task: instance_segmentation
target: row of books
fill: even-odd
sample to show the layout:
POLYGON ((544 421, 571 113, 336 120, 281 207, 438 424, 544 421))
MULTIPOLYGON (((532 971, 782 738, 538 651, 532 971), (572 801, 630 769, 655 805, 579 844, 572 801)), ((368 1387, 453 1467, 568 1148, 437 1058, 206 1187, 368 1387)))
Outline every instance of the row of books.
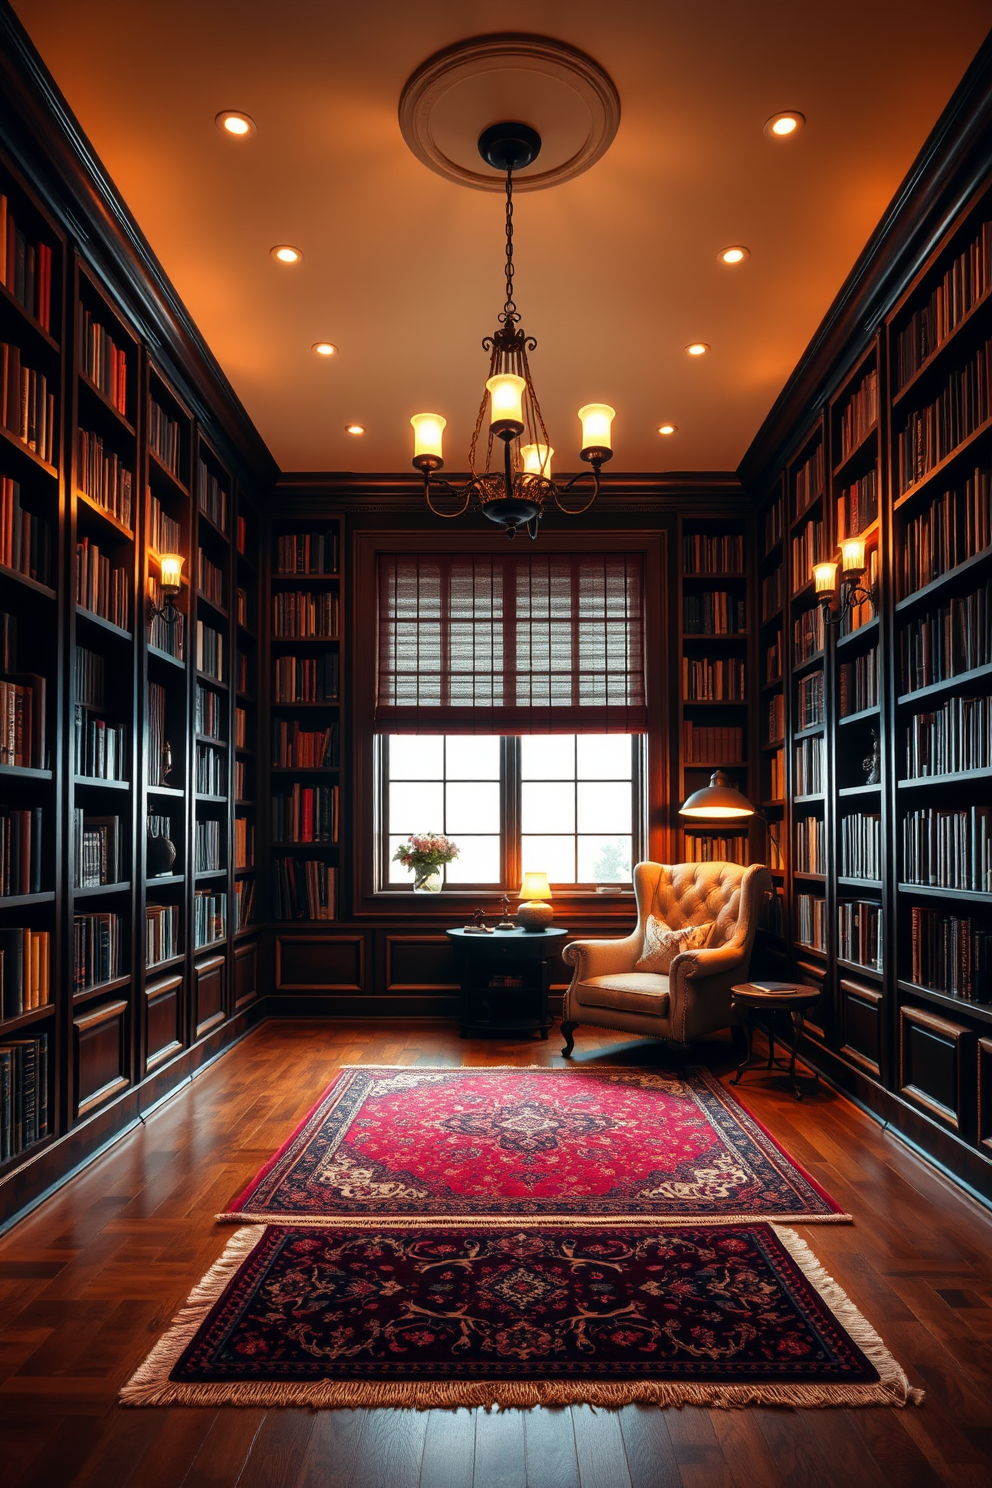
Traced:
POLYGON ((280 638, 335 639, 338 631, 338 597, 337 592, 287 591, 276 594, 273 598, 274 628, 273 634, 280 638))
POLYGON ((768 700, 767 713, 767 743, 775 743, 784 739, 785 729, 785 699, 783 693, 777 693, 768 700))
POLYGON ((782 677, 782 633, 780 629, 775 631, 773 640, 765 647, 764 682, 770 684, 780 681, 782 677))
POLYGON ((794 620, 794 650, 797 663, 803 663, 824 649, 825 624, 822 606, 818 604, 801 612, 794 620))
POLYGON ((106 660, 102 653, 97 652, 78 644, 75 648, 73 682, 76 703, 94 707, 103 707, 105 703, 106 675, 106 660))
POLYGON ((871 369, 846 403, 841 413, 838 426, 840 435, 841 459, 845 459, 862 442, 878 419, 879 406, 877 370, 871 369))
POLYGON ((242 878, 235 883, 235 891, 236 930, 240 931, 245 929, 254 922, 256 886, 254 878, 242 878))
POLYGON ((50 1127, 49 1112, 48 1033, 14 1039, 5 1039, 0 1045, 0 1162, 9 1160, 49 1135, 50 1127))
POLYGON ((782 850, 782 822, 778 820, 766 820, 766 842, 767 864, 771 869, 782 869, 784 866, 782 850))
POLYGON ((228 493, 220 481, 209 469, 205 462, 201 460, 198 467, 197 495, 199 508, 220 531, 227 533, 228 505, 228 493))
POLYGON ((746 601, 726 591, 702 591, 704 592, 683 595, 683 629, 686 634, 703 635, 721 635, 747 631, 746 601))
MULTIPOLYGON (((146 832, 149 842, 157 837, 165 838, 174 845, 172 826, 172 821, 170 816, 157 813, 149 813, 146 818, 146 832)), ((170 875, 174 867, 178 867, 181 873, 182 865, 172 864, 163 871, 170 875)), ((150 877, 162 877, 162 869, 160 871, 150 877)))
POLYGON ((252 629, 252 622, 249 616, 249 602, 248 591, 239 585, 236 589, 236 619, 238 624, 247 629, 252 629))
POLYGON ((824 557, 824 522, 818 519, 810 519, 792 539, 792 580, 793 592, 797 592, 804 588, 813 578, 813 565, 824 557))
POLYGON ((0 413, 4 427, 20 439, 35 453, 50 465, 54 464, 55 434, 55 395, 49 392, 46 375, 29 367, 23 362, 20 348, 11 343, 0 343, 0 413))
POLYGON ((199 949, 226 939, 227 931, 227 893, 205 890, 196 890, 194 894, 193 907, 194 949, 199 949))
POLYGON ((236 759, 234 763, 234 794, 237 801, 245 801, 249 795, 249 784, 250 784, 248 767, 245 761, 236 759))
POLYGON ((277 572, 281 574, 335 574, 338 567, 337 534, 336 529, 330 528, 323 530, 279 536, 276 544, 277 572))
POLYGON ((882 851, 881 818, 879 813, 852 813, 841 817, 841 875, 870 882, 880 881, 882 876, 882 851))
POLYGON ((877 647, 872 647, 849 662, 842 662, 839 668, 838 683, 839 715, 843 717, 879 706, 879 653, 877 647))
POLYGON ((780 565, 761 580, 761 614, 762 622, 766 621, 781 609, 784 599, 784 568, 780 565))
POLYGON ((0 765, 40 769, 48 768, 46 722, 46 707, 47 685, 43 677, 30 674, 15 674, 7 680, 0 680, 0 765))
POLYGON ((308 658, 281 655, 272 658, 274 702, 338 702, 339 665, 337 651, 332 651, 318 657, 308 658))
POLYGON ((215 819, 207 819, 195 821, 195 872, 200 873, 219 871, 224 867, 222 852, 222 834, 220 821, 215 819))
POLYGON ((744 574, 744 534, 724 534, 684 533, 683 538, 683 571, 687 574, 744 574))
POLYGON ((42 240, 36 241, 17 225, 10 201, 5 194, 0 193, 0 282, 23 308, 48 332, 51 328, 52 280, 52 248, 42 240))
POLYGON ((127 779, 127 727, 112 724, 77 705, 74 711, 73 736, 73 770, 76 775, 93 779, 122 781, 127 779))
POLYGON ((992 338, 959 369, 951 373, 943 390, 931 404, 909 413, 906 424, 896 441, 898 492, 903 493, 919 481, 990 416, 990 385, 992 381, 992 338))
POLYGON ((760 924, 767 933, 778 938, 784 938, 785 930, 785 915, 784 894, 781 888, 776 887, 772 895, 767 896, 761 912, 760 924))
POLYGON ((146 968, 151 968, 180 954, 180 912, 178 904, 165 905, 147 905, 145 910, 146 926, 146 968))
POLYGON ((794 505, 794 517, 800 517, 824 491, 824 456, 822 443, 818 443, 816 448, 803 464, 795 471, 793 479, 794 505))
POLYGON ((121 973, 123 941, 123 922, 119 915, 108 913, 75 914, 73 925, 74 947, 74 989, 77 993, 101 985, 118 977, 121 973))
POLYGON ((969 917, 949 916, 936 910, 913 906, 911 912, 911 977, 914 984, 968 1000, 985 1003, 992 1001, 992 933, 986 929, 977 928, 969 917))
POLYGON ((877 470, 874 465, 867 473, 841 491, 836 500, 836 539, 838 543, 849 537, 857 536, 874 522, 878 515, 878 483, 877 470))
POLYGON ((900 578, 900 597, 905 598, 977 554, 984 552, 992 545, 992 491, 990 487, 990 470, 986 467, 976 467, 959 489, 949 489, 936 496, 925 510, 905 524, 901 549, 900 578))
POLYGON ((784 749, 778 749, 769 758, 769 799, 776 802, 785 800, 785 766, 784 749))
POLYGON ((129 626, 129 591, 130 579, 126 569, 122 567, 112 568, 110 559, 101 552, 97 543, 85 536, 77 545, 76 588, 76 604, 126 630, 129 626))
POLYGON ((956 697, 947 700, 940 709, 917 714, 911 717, 905 733, 905 779, 917 779, 967 771, 992 768, 992 697, 956 697))
POLYGON ((222 797, 227 795, 227 756, 225 752, 203 744, 196 744, 196 791, 200 794, 222 797))
POLYGON ((824 688, 824 676, 822 670, 815 670, 799 679, 797 689, 797 713, 796 726, 799 731, 823 724, 825 717, 824 688))
POLYGON ((199 548, 197 554, 197 587, 200 594, 221 609, 224 605, 223 570, 208 558, 203 549, 199 548))
POLYGON ((182 533, 181 524, 167 514, 161 501, 148 492, 146 545, 154 553, 178 553, 182 551, 182 533))
POLYGON ((289 842, 336 842, 338 837, 338 789, 337 785, 306 787, 295 784, 289 793, 273 796, 272 809, 273 840, 278 843, 289 842))
POLYGON ((749 863, 748 840, 746 833, 718 835, 695 831, 685 831, 684 836, 684 853, 686 862, 729 862, 745 866, 749 863))
POLYGON ((222 695, 210 688, 197 684, 194 705, 194 728, 196 734, 222 741, 225 704, 222 695))
POLYGON ((838 902, 838 956, 842 959, 870 969, 881 971, 883 964, 883 911, 880 903, 875 900, 854 900, 838 902))
POLYGON ((249 740, 246 709, 236 706, 235 713, 235 744, 237 748, 246 749, 251 747, 249 740))
POLYGON ((959 809, 921 808, 906 812, 902 825, 903 861, 903 881, 909 884, 975 892, 992 893, 992 807, 975 805, 959 809))
POLYGON ((866 570, 858 584, 865 597, 850 605, 843 613, 840 626, 840 635, 845 636, 865 626, 876 618, 877 612, 878 579, 879 573, 878 549, 877 544, 867 550, 865 556, 866 570))
POLYGON ((245 517, 239 514, 236 519, 236 546, 238 554, 243 556, 246 554, 247 534, 247 526, 245 517))
POLYGON ((308 769, 313 768, 335 768, 338 760, 338 727, 336 723, 319 730, 306 730, 295 721, 276 719, 273 725, 273 765, 282 768, 308 769))
POLYGON ((126 417, 127 413, 127 356, 125 350, 117 346, 109 331, 84 308, 83 315, 83 331, 80 353, 81 370, 119 412, 126 417))
POLYGON ((683 763, 738 763, 743 757, 743 732, 740 726, 702 726, 686 719, 683 723, 683 763))
POLYGON ((795 770, 794 791, 797 796, 821 795, 825 789, 824 742, 819 736, 800 740, 796 743, 794 754, 795 770))
POLYGON ((795 897, 796 913, 796 937, 801 944, 822 952, 826 950, 826 903, 825 898, 807 893, 800 893, 795 897))
POLYGON ((0 810, 0 896, 7 897, 41 893, 42 875, 42 810, 40 806, 22 809, 3 806, 0 810))
POLYGON ((20 483, 6 476, 0 476, 0 563, 38 582, 51 586, 53 575, 52 526, 50 522, 23 505, 20 483))
POLYGON ((215 680, 223 680, 223 634, 200 619, 196 623, 196 664, 198 671, 215 680))
POLYGON ((51 1001, 51 986, 50 975, 51 931, 25 927, 7 927, 0 930, 0 1012, 5 1020, 18 1017, 23 1014, 49 1005, 51 1001))
POLYGON ((88 888, 117 883, 120 879, 121 855, 120 817, 116 816, 94 816, 77 807, 74 812, 74 828, 72 844, 73 858, 73 883, 78 888, 88 888))
POLYGON ((826 871, 825 831, 823 819, 813 815, 797 818, 794 824, 795 856, 795 872, 822 874, 826 871))
POLYGON ((132 485, 132 472, 115 452, 106 450, 102 437, 83 428, 77 430, 77 460, 75 478, 77 488, 99 507, 109 513, 130 530, 133 524, 132 485))
POLYGON ((149 446, 164 466, 181 482, 182 453, 179 423, 152 397, 149 401, 147 437, 149 446))
POLYGON ((900 639, 902 673, 905 690, 911 692, 992 663, 992 579, 983 586, 965 597, 956 597, 918 617, 912 618, 902 628, 900 639))
POLYGON ((695 658, 683 657, 683 698, 687 701, 742 701, 745 696, 745 673, 743 660, 736 658, 695 658))
POLYGON ((975 237, 955 259, 933 289, 927 302, 916 309, 905 326, 895 337, 895 370, 897 390, 903 387, 946 339, 978 300, 987 293, 992 282, 992 223, 983 223, 975 237))
POLYGON ((272 887, 273 915, 276 920, 307 920, 326 921, 335 919, 335 868, 317 859, 297 859, 290 857, 273 858, 272 887))
POLYGON ((236 692, 242 696, 248 696, 249 688, 248 655, 243 652, 236 652, 235 657, 235 682, 236 692))
POLYGON ((253 867, 255 859, 254 845, 254 826, 250 819, 244 816, 237 816, 234 821, 234 834, 233 838, 234 852, 234 869, 247 869, 253 867))
POLYGON ((178 609, 169 619, 159 612, 166 606, 166 598, 159 580, 153 575, 148 576, 148 594, 151 613, 148 626, 149 645, 181 661, 185 655, 185 617, 178 609))
POLYGON ((780 497, 771 503, 765 515, 764 526, 764 546, 766 555, 782 537, 784 532, 784 499, 780 497))

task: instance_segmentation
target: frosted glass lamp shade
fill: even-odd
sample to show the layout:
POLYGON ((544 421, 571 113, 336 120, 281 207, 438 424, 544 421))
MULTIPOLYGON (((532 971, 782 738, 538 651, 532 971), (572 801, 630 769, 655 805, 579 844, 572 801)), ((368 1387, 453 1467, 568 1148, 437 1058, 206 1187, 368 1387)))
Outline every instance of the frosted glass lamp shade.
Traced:
POLYGON ((167 553, 160 555, 160 579, 162 590, 178 593, 181 588, 184 557, 178 554, 167 553))
POLYGON ((852 579, 859 578, 866 568, 865 553, 865 540, 860 537, 852 537, 844 540, 840 543, 841 553, 841 568, 843 575, 846 579, 852 579))
POLYGON ((410 422, 414 430, 415 444, 413 463, 419 468, 429 463, 429 469, 439 469, 443 463, 443 432, 446 426, 446 418, 432 413, 421 413, 411 417, 410 422))
POLYGON ((837 572, 838 566, 836 562, 831 561, 814 564, 813 569, 815 591, 818 597, 825 599, 831 599, 837 591, 837 572))
POLYGON ((582 428, 582 452, 584 456, 587 451, 602 451, 612 453, 612 438, 611 427, 616 411, 608 405, 599 403, 592 403, 583 406, 578 412, 582 428))
POLYGON ((490 416, 492 432, 499 437, 513 437, 523 432, 524 427, 522 400, 526 385, 524 378, 507 372, 488 379, 486 385, 490 395, 490 416))
POLYGON ((546 872, 528 872, 524 874, 521 890, 521 901, 518 906, 516 919, 521 928, 533 932, 546 930, 553 920, 553 909, 551 903, 551 892, 546 872))
POLYGON ((553 447, 538 443, 533 443, 522 446, 520 452, 525 473, 542 476, 546 479, 550 479, 552 472, 552 458, 554 454, 553 447))

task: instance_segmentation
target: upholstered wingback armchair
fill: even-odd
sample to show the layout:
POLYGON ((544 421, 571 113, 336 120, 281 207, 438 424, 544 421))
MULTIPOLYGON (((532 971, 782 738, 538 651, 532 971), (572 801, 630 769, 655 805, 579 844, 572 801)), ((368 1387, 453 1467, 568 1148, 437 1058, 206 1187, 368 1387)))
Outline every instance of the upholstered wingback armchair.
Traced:
POLYGON ((635 867, 633 877, 639 921, 632 934, 622 939, 573 941, 564 950, 564 960, 575 968, 564 998, 561 1029, 566 1041, 562 1053, 570 1056, 574 1045, 573 1031, 581 1023, 655 1037, 683 1047, 693 1038, 736 1024, 730 994, 732 985, 746 981, 753 942, 762 907, 773 890, 771 876, 763 865, 742 866, 724 862, 664 865, 645 861, 635 867), (653 967, 667 963, 667 952, 673 952, 666 972, 643 967, 645 955, 653 967), (684 932, 677 937, 664 932, 684 932))

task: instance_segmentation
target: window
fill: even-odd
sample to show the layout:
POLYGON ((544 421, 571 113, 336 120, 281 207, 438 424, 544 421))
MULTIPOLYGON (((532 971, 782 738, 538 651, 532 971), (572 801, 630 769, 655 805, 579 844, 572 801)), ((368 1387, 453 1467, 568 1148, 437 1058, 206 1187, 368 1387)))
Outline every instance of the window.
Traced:
POLYGON ((641 815, 641 737, 628 734, 514 735, 381 735, 379 756, 382 811, 380 883, 393 889, 412 885, 412 875, 392 860, 397 847, 410 833, 442 831, 458 844, 461 855, 444 870, 447 887, 502 888, 515 892, 525 871, 542 869, 556 886, 629 885, 633 863, 642 854, 641 815))

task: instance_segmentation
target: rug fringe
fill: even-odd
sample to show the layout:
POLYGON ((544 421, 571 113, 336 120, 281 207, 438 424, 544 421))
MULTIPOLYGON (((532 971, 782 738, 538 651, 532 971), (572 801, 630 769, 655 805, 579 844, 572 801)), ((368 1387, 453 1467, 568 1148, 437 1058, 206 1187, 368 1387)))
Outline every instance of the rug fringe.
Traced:
POLYGON ((685 1215, 675 1217, 639 1214, 620 1215, 609 1217, 576 1214, 569 1216, 532 1214, 515 1216, 476 1214, 453 1216, 418 1215, 350 1216, 346 1215, 326 1216, 287 1214, 260 1214, 250 1211, 224 1211, 213 1216, 217 1223, 285 1225, 295 1228, 402 1229, 415 1227, 442 1228, 480 1227, 510 1229, 533 1226, 545 1228, 605 1227, 631 1225, 667 1228, 693 1225, 800 1224, 853 1223, 853 1215, 844 1213, 813 1216, 803 1213, 780 1215, 751 1214, 725 1215, 685 1215))

